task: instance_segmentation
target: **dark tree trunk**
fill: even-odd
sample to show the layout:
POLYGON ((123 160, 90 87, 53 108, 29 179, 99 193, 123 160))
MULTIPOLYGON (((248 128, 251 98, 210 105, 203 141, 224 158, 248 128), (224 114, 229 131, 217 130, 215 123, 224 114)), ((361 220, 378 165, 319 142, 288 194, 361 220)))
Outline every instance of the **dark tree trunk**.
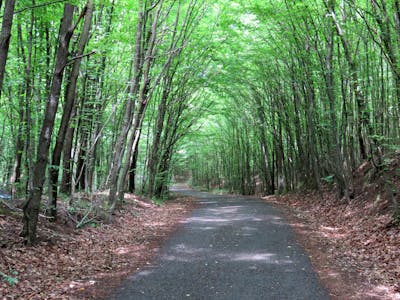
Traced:
MULTIPOLYGON (((72 191, 72 178, 73 174, 72 170, 73 164, 72 152, 73 146, 73 139, 75 130, 75 126, 69 126, 69 127, 66 133, 63 150, 63 171, 60 189, 60 192, 65 194, 70 195, 72 191)), ((76 115, 77 110, 77 106, 75 104, 73 110, 71 114, 71 119, 73 119, 76 115)))
POLYGON ((2 25, 0 39, 0 97, 1 93, 3 84, 5 69, 8 53, 11 36, 11 32, 14 14, 15 0, 6 0, 5 5, 2 25))
POLYGON ((262 157, 261 158, 261 167, 263 175, 262 174, 264 185, 264 193, 268 195, 272 195, 275 191, 275 187, 272 179, 270 167, 268 159, 268 153, 269 155, 268 147, 266 139, 265 125, 266 119, 264 108, 261 101, 260 95, 255 92, 254 97, 255 98, 257 107, 256 108, 258 121, 261 123, 259 127, 260 131, 260 144, 262 157))
POLYGON ((46 172, 49 151, 58 105, 65 67, 67 63, 69 53, 68 48, 73 32, 72 22, 74 9, 74 6, 65 3, 63 16, 60 29, 59 44, 56 57, 56 61, 53 79, 49 98, 46 104, 44 119, 38 143, 36 165, 35 163, 32 184, 32 189, 29 190, 28 198, 24 204, 23 209, 24 214, 23 219, 24 226, 21 235, 26 238, 29 245, 35 244, 36 236, 36 231, 41 199, 46 172))
POLYGON ((158 168, 159 156, 158 158, 159 150, 159 146, 162 130, 163 132, 164 120, 166 111, 166 107, 169 93, 169 82, 164 82, 164 86, 163 93, 160 103, 157 110, 157 118, 156 125, 149 158, 148 165, 149 173, 148 196, 152 198, 154 191, 156 178, 158 174, 158 168))
POLYGON ((63 108, 63 113, 60 126, 52 155, 50 174, 50 182, 51 190, 49 194, 50 200, 50 214, 51 220, 56 220, 57 216, 57 193, 60 161, 67 130, 69 125, 74 104, 76 97, 76 87, 82 58, 79 57, 83 55, 86 46, 89 40, 89 36, 91 25, 93 10, 93 1, 89 0, 81 15, 81 16, 85 15, 85 20, 76 55, 77 57, 74 62, 70 75, 66 92, 65 100, 63 108))
MULTIPOLYGON (((133 193, 135 190, 135 179, 137 163, 139 151, 139 147, 135 147, 130 166, 129 173, 129 184, 128 189, 130 193, 133 193)), ((141 133, 142 127, 141 127, 138 134, 141 135, 141 133)))

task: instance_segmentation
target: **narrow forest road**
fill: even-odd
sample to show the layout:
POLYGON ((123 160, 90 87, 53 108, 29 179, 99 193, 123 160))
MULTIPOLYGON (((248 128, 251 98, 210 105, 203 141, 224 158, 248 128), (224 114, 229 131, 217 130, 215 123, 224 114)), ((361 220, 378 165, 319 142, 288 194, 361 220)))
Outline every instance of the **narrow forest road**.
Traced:
POLYGON ((297 243, 293 232, 282 216, 274 207, 258 199, 238 196, 218 196, 207 193, 183 190, 178 193, 196 197, 201 204, 166 243, 154 265, 128 278, 110 299, 269 299, 329 299, 328 293, 320 284, 308 258, 301 247, 297 243))

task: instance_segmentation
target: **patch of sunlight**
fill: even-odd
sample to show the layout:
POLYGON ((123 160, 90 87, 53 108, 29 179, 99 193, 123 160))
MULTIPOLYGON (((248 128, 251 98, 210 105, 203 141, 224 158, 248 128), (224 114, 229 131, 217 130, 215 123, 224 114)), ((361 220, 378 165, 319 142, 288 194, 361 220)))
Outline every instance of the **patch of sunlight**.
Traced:
POLYGON ((147 276, 151 275, 154 271, 150 269, 145 269, 147 270, 144 270, 136 274, 133 274, 133 275, 128 278, 130 279, 135 279, 136 277, 143 276, 147 276))
POLYGON ((128 248, 124 247, 119 247, 121 248, 117 248, 114 252, 118 255, 121 255, 129 253, 130 251, 128 248))
POLYGON ((156 226, 160 226, 161 227, 166 225, 166 222, 156 222, 152 221, 145 224, 156 226))
POLYGON ((289 259, 278 259, 277 254, 271 253, 238 253, 240 254, 230 255, 224 255, 224 258, 232 261, 241 262, 253 262, 269 264, 273 264, 284 265, 293 264, 293 261, 289 259))
POLYGON ((198 228, 199 230, 204 231, 215 230, 216 228, 217 227, 207 226, 205 227, 198 228))
POLYGON ((197 261, 201 259, 203 253, 210 252, 212 247, 208 248, 200 248, 190 247, 184 244, 179 244, 174 247, 174 253, 172 254, 167 254, 162 256, 162 260, 168 261, 189 262, 197 261))
POLYGON ((325 226, 320 226, 321 231, 319 232, 323 237, 336 239, 340 239, 345 237, 347 235, 343 233, 339 233, 340 228, 325 226))
POLYGON ((265 218, 256 217, 245 215, 237 215, 233 217, 220 218, 218 217, 193 217, 188 220, 191 221, 202 223, 206 223, 210 222, 215 223, 226 223, 238 221, 245 221, 260 222, 268 220, 268 219, 264 217, 265 218))
POLYGON ((211 209, 208 210, 212 212, 213 213, 219 214, 232 213, 237 213, 239 209, 243 207, 244 206, 224 206, 226 207, 222 207, 211 209))
POLYGON ((219 202, 215 201, 201 201, 198 203, 203 204, 216 204, 219 202))
POLYGON ((374 287, 373 290, 366 293, 364 294, 366 295, 375 298, 373 299, 380 298, 378 299, 383 299, 400 300, 400 293, 398 292, 394 292, 390 287, 383 285, 378 285, 374 287))
POLYGON ((202 217, 193 217, 188 219, 188 222, 195 222, 206 223, 210 222, 211 223, 213 222, 217 223, 221 223, 230 222, 231 220, 226 218, 222 218, 202 217))
POLYGON ((276 254, 268 253, 240 253, 242 254, 237 254, 231 259, 234 261, 257 261, 272 262, 272 258, 276 256, 276 254))
POLYGON ((188 263, 200 260, 192 257, 184 257, 180 255, 165 255, 164 257, 163 255, 163 260, 166 261, 175 261, 184 263, 188 263))
POLYGON ((208 251, 208 249, 206 248, 198 248, 190 247, 184 244, 179 244, 174 247, 174 251, 178 253, 192 254, 196 254, 208 251))
POLYGON ((233 216, 229 216, 223 217, 218 215, 220 214, 213 213, 211 216, 203 217, 193 217, 189 218, 183 222, 181 223, 214 223, 224 225, 227 223, 230 223, 239 221, 259 222, 272 221, 276 221, 275 224, 277 225, 281 225, 284 223, 278 222, 282 219, 281 218, 274 216, 269 215, 261 216, 253 216, 246 214, 234 214, 233 216))
POLYGON ((144 246, 142 245, 133 245, 135 246, 125 247, 120 247, 114 250, 113 252, 118 255, 122 255, 127 254, 133 252, 138 252, 144 248, 144 246))
POLYGON ((340 274, 337 272, 329 271, 331 272, 328 272, 326 277, 335 278, 340 277, 340 274))
POLYGON ((97 273, 92 277, 99 279, 99 280, 112 277, 125 277, 131 273, 126 271, 114 272, 114 271, 112 272, 103 272, 97 273))
POLYGON ((83 290, 87 287, 94 285, 97 282, 94 280, 90 280, 88 281, 71 281, 69 284, 69 288, 74 289, 78 289, 83 290))

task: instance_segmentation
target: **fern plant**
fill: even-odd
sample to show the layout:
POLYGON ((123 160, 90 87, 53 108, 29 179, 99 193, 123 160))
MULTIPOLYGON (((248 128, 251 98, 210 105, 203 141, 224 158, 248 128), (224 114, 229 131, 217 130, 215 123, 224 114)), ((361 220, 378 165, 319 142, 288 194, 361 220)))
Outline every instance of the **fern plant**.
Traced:
MULTIPOLYGON (((10 286, 13 286, 17 284, 18 283, 18 279, 17 277, 13 277, 6 274, 0 271, 0 275, 2 279, 3 280, 7 282, 10 286)), ((11 270, 10 270, 13 276, 14 274, 14 276, 18 275, 18 272, 11 270)))

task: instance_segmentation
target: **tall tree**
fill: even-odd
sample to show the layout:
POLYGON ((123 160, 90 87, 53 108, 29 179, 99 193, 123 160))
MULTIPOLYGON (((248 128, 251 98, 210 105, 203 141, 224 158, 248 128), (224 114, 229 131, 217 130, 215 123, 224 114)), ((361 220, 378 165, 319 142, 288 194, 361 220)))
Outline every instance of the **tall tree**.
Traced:
POLYGON ((13 22, 15 5, 16 0, 6 0, 5 2, 3 18, 1 30, 0 41, 0 97, 2 89, 5 71, 11 36, 11 31, 13 22))
POLYGON ((57 203, 58 185, 59 169, 62 151, 68 127, 70 123, 71 115, 76 99, 76 89, 82 57, 86 46, 89 40, 89 37, 92 20, 93 10, 94 9, 92 0, 88 0, 86 5, 82 12, 81 17, 84 15, 85 19, 83 26, 82 31, 77 49, 69 78, 67 87, 63 109, 63 113, 56 141, 52 155, 51 166, 50 170, 51 192, 49 193, 50 201, 50 215, 53 221, 57 216, 57 203))
MULTIPOLYGON (((116 146, 109 175, 109 179, 108 184, 110 188, 109 197, 108 201, 113 210, 115 206, 119 173, 121 166, 126 144, 126 140, 128 135, 133 116, 134 107, 136 99, 135 99, 139 90, 139 84, 142 72, 144 61, 143 55, 144 51, 144 47, 146 40, 144 36, 146 32, 148 24, 149 11, 147 7, 139 3, 138 14, 138 18, 136 30, 135 51, 132 62, 134 71, 133 72, 133 77, 131 81, 128 96, 126 102, 126 108, 121 129, 116 142, 116 146)), ((150 56, 146 56, 147 61, 151 59, 150 56)), ((157 26, 153 19, 153 27, 157 26)), ((159 14, 160 9, 156 10, 159 14)), ((152 34, 151 30, 150 34, 152 34)))
POLYGON ((70 4, 64 4, 64 10, 63 17, 61 22, 59 38, 59 43, 57 51, 54 73, 50 93, 46 105, 43 124, 41 129, 37 151, 37 157, 33 174, 32 187, 29 191, 28 197, 23 206, 23 220, 24 226, 21 235, 26 238, 29 245, 35 244, 36 236, 37 224, 41 199, 47 166, 49 150, 58 106, 63 78, 65 68, 68 62, 68 57, 69 53, 68 48, 74 30, 76 26, 73 26, 73 16, 75 7, 70 4))

